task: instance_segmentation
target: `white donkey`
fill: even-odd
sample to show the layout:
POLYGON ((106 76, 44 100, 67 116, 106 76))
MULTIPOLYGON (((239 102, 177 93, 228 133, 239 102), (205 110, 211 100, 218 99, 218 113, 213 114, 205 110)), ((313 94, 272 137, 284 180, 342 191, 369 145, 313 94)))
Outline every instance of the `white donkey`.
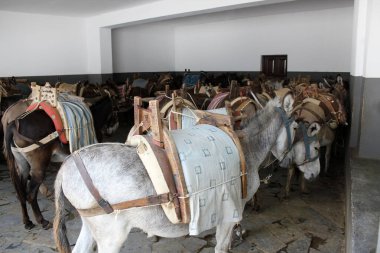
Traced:
MULTIPOLYGON (((153 184, 138 155, 135 148, 119 143, 93 144, 78 151, 85 166, 94 184, 102 197, 112 204, 146 197, 155 194, 153 184)), ((148 206, 150 207, 132 208, 108 214, 89 217, 81 216, 82 222, 82 229, 72 252, 92 252, 93 245, 97 242, 98 252, 103 253, 118 253, 133 226, 139 228, 151 236, 155 235, 170 238, 183 236, 189 233, 189 224, 173 224, 167 218, 161 206, 148 206)), ((260 184, 258 169, 268 153, 274 145, 287 146, 277 140, 286 142, 287 138, 284 123, 281 116, 279 100, 275 99, 267 104, 264 109, 254 115, 242 132, 241 144, 245 155, 247 166, 248 193, 246 198, 242 200, 244 206, 246 202, 252 198, 260 184)), ((54 235, 59 252, 71 252, 70 245, 67 238, 64 216, 65 204, 65 198, 77 209, 86 209, 99 206, 87 188, 79 172, 71 155, 66 159, 58 173, 55 183, 55 196, 56 214, 54 222, 54 235)), ((232 233, 235 222, 218 224, 216 228, 216 236, 217 244, 214 252, 228 252, 232 233)), ((297 124, 293 121, 290 127, 293 140, 297 124)))

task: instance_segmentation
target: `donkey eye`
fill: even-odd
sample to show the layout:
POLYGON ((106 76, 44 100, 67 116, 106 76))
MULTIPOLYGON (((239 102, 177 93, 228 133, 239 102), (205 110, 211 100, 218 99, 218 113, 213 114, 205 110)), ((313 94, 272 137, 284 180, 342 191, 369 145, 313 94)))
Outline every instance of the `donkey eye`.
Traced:
POLYGON ((317 151, 319 151, 319 147, 315 147, 313 148, 317 151))

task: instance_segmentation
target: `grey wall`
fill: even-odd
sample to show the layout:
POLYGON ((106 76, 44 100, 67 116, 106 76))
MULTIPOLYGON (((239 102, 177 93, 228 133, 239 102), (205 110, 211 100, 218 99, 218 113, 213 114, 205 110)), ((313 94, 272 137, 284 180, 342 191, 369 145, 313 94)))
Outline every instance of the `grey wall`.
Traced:
POLYGON ((380 159, 380 149, 378 146, 378 140, 380 140, 380 96, 379 98, 380 90, 380 78, 369 78, 350 76, 350 102, 351 104, 350 139, 349 147, 353 149, 353 155, 361 158, 380 159))
MULTIPOLYGON (((354 110, 358 110, 359 107, 360 113, 357 117, 353 118, 353 123, 359 122, 358 131, 359 135, 357 149, 359 157, 363 158, 380 159, 380 150, 378 140, 380 140, 380 96, 379 98, 380 90, 380 78, 363 78, 362 83, 362 95, 361 107, 357 106, 355 105, 354 110)), ((360 83, 358 83, 357 89, 360 90, 360 83)), ((354 93, 352 94, 355 96, 358 94, 354 93)))
POLYGON ((359 141, 360 127, 361 115, 363 95, 363 87, 364 79, 365 78, 361 77, 350 76, 350 103, 351 107, 350 124, 350 140, 349 147, 355 149, 358 145, 359 141))

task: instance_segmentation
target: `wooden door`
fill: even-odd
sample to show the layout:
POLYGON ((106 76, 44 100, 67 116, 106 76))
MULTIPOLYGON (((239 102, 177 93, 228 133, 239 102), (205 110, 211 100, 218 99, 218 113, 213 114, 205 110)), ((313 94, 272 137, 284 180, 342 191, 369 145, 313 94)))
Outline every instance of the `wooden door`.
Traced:
POLYGON ((263 55, 262 57, 261 66, 261 70, 266 76, 271 77, 286 77, 287 75, 287 55, 263 55))

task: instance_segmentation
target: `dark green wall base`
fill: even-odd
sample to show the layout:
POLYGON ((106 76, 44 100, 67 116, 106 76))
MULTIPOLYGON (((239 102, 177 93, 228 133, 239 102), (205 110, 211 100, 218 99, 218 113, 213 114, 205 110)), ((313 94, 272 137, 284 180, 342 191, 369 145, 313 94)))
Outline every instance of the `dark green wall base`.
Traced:
MULTIPOLYGON (((16 78, 25 79, 26 79, 30 82, 36 82, 39 84, 44 84, 48 82, 53 85, 57 83, 57 82, 76 83, 80 81, 88 81, 92 83, 99 83, 97 84, 104 83, 107 79, 111 79, 113 78, 113 74, 82 74, 78 75, 59 75, 37 76, 16 76, 16 78)), ((4 78, 9 78, 7 77, 1 77, 4 78)))
MULTIPOLYGON (((322 80, 322 78, 326 77, 330 79, 335 79, 338 74, 341 74, 344 80, 349 80, 350 76, 350 72, 288 72, 287 78, 290 78, 309 75, 313 81, 318 81, 318 82, 322 80)), ((212 74, 215 76, 217 76, 225 73, 236 74, 239 76, 248 75, 253 78, 259 74, 259 71, 203 71, 208 74, 212 74)), ((114 81, 118 83, 123 83, 128 79, 126 78, 132 79, 134 73, 114 73, 113 76, 114 81)), ((149 77, 153 74, 158 72, 140 72, 139 74, 141 78, 149 77)), ((172 74, 183 76, 184 72, 171 72, 172 74)), ((194 71, 196 73, 200 71, 194 71)))
MULTIPOLYGON (((124 83, 127 78, 133 79, 132 78, 135 72, 131 73, 95 74, 66 75, 60 75, 38 76, 15 76, 18 78, 25 78, 32 82, 36 82, 42 84, 49 82, 53 84, 60 82, 74 83, 87 80, 91 83, 104 83, 108 79, 113 79, 117 83, 124 83)), ((337 74, 341 74, 345 80, 349 80, 350 76, 348 72, 288 72, 288 78, 303 76, 309 75, 313 81, 321 81, 323 77, 327 77, 333 79, 335 78, 337 74)), ((215 75, 216 76, 226 73, 241 75, 248 75, 253 78, 257 76, 260 73, 257 71, 205 71, 206 73, 215 75)), ((140 72, 139 75, 142 78, 149 78, 152 74, 160 72, 140 72)), ((170 72, 177 76, 183 76, 184 72, 170 72)))

